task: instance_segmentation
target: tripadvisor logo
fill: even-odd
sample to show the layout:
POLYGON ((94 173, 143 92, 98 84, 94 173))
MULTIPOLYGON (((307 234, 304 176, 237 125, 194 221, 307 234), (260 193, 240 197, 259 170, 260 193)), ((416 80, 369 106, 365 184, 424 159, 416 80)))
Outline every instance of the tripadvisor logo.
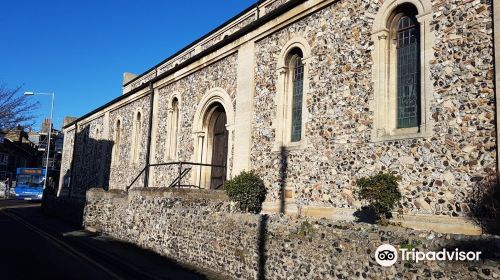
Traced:
POLYGON ((375 253, 375 261, 382 266, 387 267, 394 265, 398 259, 398 255, 400 255, 402 261, 413 261, 417 263, 421 261, 479 261, 479 258, 482 252, 478 251, 474 252, 473 251, 465 252, 458 249, 452 250, 443 249, 440 251, 434 251, 422 252, 415 249, 410 250, 403 248, 398 250, 393 246, 389 244, 383 244, 378 247, 375 253))
POLYGON ((398 254, 396 248, 389 244, 383 244, 378 247, 375 253, 375 258, 376 262, 382 266, 387 267, 391 266, 396 262, 398 258, 398 254))

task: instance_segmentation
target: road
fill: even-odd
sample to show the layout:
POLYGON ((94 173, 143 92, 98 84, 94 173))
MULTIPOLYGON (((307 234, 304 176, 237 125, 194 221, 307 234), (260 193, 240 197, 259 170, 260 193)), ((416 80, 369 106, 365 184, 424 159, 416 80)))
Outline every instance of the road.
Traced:
POLYGON ((0 200, 0 279, 16 280, 21 279, 132 279, 207 279, 207 276, 183 267, 168 259, 126 243, 85 231, 79 228, 43 215, 39 203, 9 200, 0 200))

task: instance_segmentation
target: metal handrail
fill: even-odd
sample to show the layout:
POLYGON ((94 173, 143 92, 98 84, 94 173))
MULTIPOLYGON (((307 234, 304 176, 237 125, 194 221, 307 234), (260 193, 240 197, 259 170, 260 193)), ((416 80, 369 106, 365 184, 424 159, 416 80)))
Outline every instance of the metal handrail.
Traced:
POLYGON ((217 165, 200 163, 188 162, 182 161, 179 161, 175 162, 161 163, 151 164, 149 165, 150 167, 168 165, 173 165, 182 164, 199 166, 203 166, 218 167, 222 168, 223 166, 224 168, 227 166, 223 165, 217 165))
MULTIPOLYGON (((126 191, 128 191, 132 186, 140 177, 145 171, 147 168, 151 167, 162 166, 175 165, 179 165, 179 176, 173 181, 176 182, 177 180, 177 184, 179 188, 180 186, 181 179, 188 173, 183 174, 182 167, 182 165, 204 166, 211 167, 222 168, 226 169, 226 165, 216 165, 203 163, 199 163, 182 161, 175 161, 177 162, 159 163, 149 164, 144 167, 140 172, 134 179, 131 184, 126 187, 126 191)), ((222 184, 224 184, 225 178, 225 176, 222 176, 222 184)), ((175 185, 176 184, 172 184, 168 187, 174 187, 171 185, 175 185)))
POLYGON ((145 166, 141 171, 135 178, 130 185, 127 186, 125 190, 128 191, 128 190, 138 179, 146 169, 147 168, 149 167, 147 166, 145 166))
POLYGON ((187 168, 181 171, 183 172, 177 177, 174 180, 168 187, 168 188, 173 187, 176 185, 179 187, 181 186, 181 181, 189 172, 192 168, 187 168))

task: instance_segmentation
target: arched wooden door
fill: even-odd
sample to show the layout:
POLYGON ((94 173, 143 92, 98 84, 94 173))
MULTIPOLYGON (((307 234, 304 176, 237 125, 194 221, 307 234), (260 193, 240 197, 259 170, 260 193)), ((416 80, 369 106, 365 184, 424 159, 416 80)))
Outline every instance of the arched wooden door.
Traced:
MULTIPOLYGON (((227 119, 226 114, 222 106, 218 106, 214 112, 212 116, 212 121, 210 122, 213 126, 212 131, 214 132, 211 134, 212 138, 212 160, 211 164, 214 165, 225 166, 227 162, 228 146, 228 132, 226 128, 227 119)), ((223 179, 226 175, 226 168, 216 167, 211 167, 210 186, 211 189, 216 189, 221 187, 223 183, 223 179)))

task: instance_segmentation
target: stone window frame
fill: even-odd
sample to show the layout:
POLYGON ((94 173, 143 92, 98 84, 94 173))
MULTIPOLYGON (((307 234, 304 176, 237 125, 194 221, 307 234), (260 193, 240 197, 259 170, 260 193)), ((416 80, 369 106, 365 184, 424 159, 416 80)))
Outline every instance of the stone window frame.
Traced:
POLYGON ((287 42, 283 47, 279 56, 276 73, 277 79, 277 84, 276 89, 277 93, 276 104, 276 116, 273 122, 273 126, 276 132, 276 136, 273 151, 279 151, 283 148, 287 150, 304 149, 307 145, 307 140, 305 132, 306 125, 308 118, 308 113, 306 101, 306 96, 310 94, 309 85, 309 72, 311 57, 311 47, 305 38, 301 37, 294 37, 287 42), (292 81, 293 69, 289 68, 290 55, 296 48, 300 49, 302 53, 302 61, 304 69, 303 91, 302 96, 303 100, 302 105, 302 118, 301 141, 291 142, 292 109, 293 89, 292 81))
POLYGON ((167 120, 166 143, 166 149, 164 155, 164 161, 167 162, 177 161, 179 159, 178 152, 178 139, 181 120, 181 105, 182 107, 181 99, 181 95, 175 91, 168 100, 167 111, 167 120), (176 130, 175 136, 172 129, 175 126, 173 117, 174 115, 174 110, 172 106, 175 99, 177 100, 177 105, 178 113, 176 123, 176 130), (175 139, 175 147, 171 144, 175 139))
POLYGON ((372 34, 372 39, 374 43, 372 79, 374 88, 374 96, 371 102, 371 110, 374 114, 374 123, 371 137, 373 142, 427 137, 432 136, 434 123, 432 116, 430 105, 433 98, 433 87, 430 75, 430 63, 433 58, 434 33, 431 31, 432 7, 430 0, 391 0, 385 2, 379 10, 375 18, 372 34), (417 9, 418 13, 416 17, 420 27, 420 123, 419 127, 403 128, 397 128, 397 92, 396 51, 394 37, 392 30, 394 20, 397 16, 397 9, 403 5, 412 5, 417 9))
MULTIPOLYGON (((205 118, 210 114, 213 109, 212 106, 215 102, 221 104, 225 111, 226 115, 226 128, 228 131, 228 151, 226 165, 226 180, 231 177, 230 163, 232 162, 233 154, 233 139, 235 123, 235 112, 232 98, 223 88, 217 87, 209 90, 205 93, 198 105, 194 116, 192 129, 193 127, 194 152, 192 157, 192 161, 198 163, 211 163, 211 154, 208 147, 209 143, 208 138, 208 126, 205 118)), ((192 177, 194 184, 204 188, 210 189, 210 168, 204 168, 197 166, 199 167, 193 168, 192 177)))
POLYGON ((140 145, 142 133, 143 133, 144 115, 141 109, 138 109, 134 111, 133 116, 133 121, 131 145, 130 160, 131 164, 137 164, 139 163, 140 155, 140 151, 141 145, 140 145))
POLYGON ((121 143, 123 139, 123 121, 121 117, 118 117, 115 121, 113 125, 113 138, 112 159, 112 166, 116 166, 119 164, 119 160, 121 152, 120 149, 121 143))

